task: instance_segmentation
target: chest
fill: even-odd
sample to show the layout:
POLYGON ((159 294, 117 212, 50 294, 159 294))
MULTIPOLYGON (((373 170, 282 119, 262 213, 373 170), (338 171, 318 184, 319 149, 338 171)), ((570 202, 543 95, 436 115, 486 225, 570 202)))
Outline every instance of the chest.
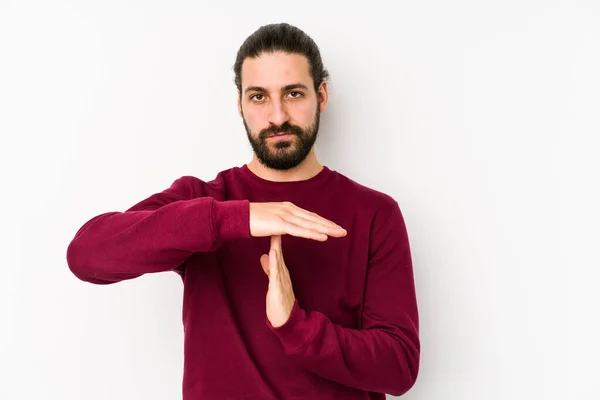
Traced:
MULTIPOLYGON (((282 238, 282 251, 285 264, 288 269, 295 296, 303 309, 321 311, 334 322, 343 326, 359 328, 368 259, 368 246, 350 235, 343 238, 329 238, 325 243, 284 234, 282 238)), ((225 244, 216 252, 222 270, 224 282, 233 298, 240 296, 260 297, 263 301, 268 285, 268 278, 263 271, 260 262, 261 255, 268 254, 270 247, 270 237, 239 240, 225 244)))

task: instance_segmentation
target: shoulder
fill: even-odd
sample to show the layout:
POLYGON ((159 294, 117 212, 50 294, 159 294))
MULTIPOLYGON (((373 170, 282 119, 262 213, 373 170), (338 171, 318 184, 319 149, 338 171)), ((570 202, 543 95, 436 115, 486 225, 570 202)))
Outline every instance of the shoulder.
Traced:
POLYGON ((191 198, 202 197, 206 196, 213 197, 217 199, 225 197, 227 185, 235 179, 235 167, 218 172, 214 177, 209 179, 197 177, 193 175, 183 175, 175 180, 172 185, 172 187, 176 187, 181 191, 185 192, 191 198))
POLYGON ((390 224, 395 229, 406 230, 405 221, 398 200, 389 193, 360 182, 336 171, 340 191, 344 193, 344 201, 347 205, 357 217, 368 220, 369 229, 372 234, 386 231, 382 228, 390 228, 390 224))
POLYGON ((336 171, 338 183, 342 189, 347 195, 348 200, 361 209, 368 209, 377 214, 383 213, 383 214, 391 212, 393 208, 398 207, 398 201, 391 195, 383 191, 359 182, 341 173, 336 171))

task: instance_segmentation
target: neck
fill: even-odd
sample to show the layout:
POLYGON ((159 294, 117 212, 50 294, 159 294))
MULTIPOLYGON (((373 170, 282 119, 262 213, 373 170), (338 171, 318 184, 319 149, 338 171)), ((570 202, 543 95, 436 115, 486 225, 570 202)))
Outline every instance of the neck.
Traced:
POLYGON ((317 175, 323 168, 317 159, 313 149, 305 159, 297 166, 288 170, 276 170, 268 168, 259 162, 255 154, 252 161, 247 164, 248 169, 256 175, 263 179, 276 182, 286 182, 307 180, 317 175))

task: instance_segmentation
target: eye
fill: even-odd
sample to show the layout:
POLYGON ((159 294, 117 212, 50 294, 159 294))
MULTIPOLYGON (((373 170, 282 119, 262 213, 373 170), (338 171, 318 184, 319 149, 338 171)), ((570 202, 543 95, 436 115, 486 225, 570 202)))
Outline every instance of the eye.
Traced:
POLYGON ((301 92, 297 91, 293 91, 288 94, 290 94, 292 98, 298 98, 302 96, 304 94, 301 92), (293 95, 294 94, 296 95, 293 95))
POLYGON ((261 101, 264 96, 261 94, 255 94, 251 96, 250 95, 250 100, 256 99, 257 101, 261 101), (258 96, 260 96, 260 98, 256 98, 258 96))

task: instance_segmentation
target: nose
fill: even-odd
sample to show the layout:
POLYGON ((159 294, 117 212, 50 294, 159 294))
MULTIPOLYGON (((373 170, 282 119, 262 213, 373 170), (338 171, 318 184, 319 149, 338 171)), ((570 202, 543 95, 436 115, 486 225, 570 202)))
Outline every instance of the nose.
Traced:
POLYGON ((289 116, 282 101, 276 100, 271 103, 271 108, 269 114, 269 123, 277 126, 281 126, 285 122, 289 120, 289 116))

